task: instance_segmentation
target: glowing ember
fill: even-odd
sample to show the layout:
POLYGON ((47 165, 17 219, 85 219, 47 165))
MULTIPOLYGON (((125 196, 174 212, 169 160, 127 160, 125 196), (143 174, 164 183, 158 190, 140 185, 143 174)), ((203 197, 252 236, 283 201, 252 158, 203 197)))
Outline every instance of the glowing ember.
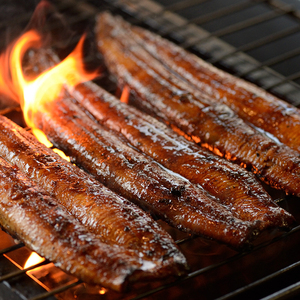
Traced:
POLYGON ((26 124, 31 128, 33 132, 39 140, 48 146, 51 146, 51 144, 40 130, 34 126, 34 116, 38 111, 42 111, 49 108, 61 92, 64 86, 71 89, 79 83, 90 80, 96 77, 96 72, 92 73, 87 73, 84 68, 82 54, 82 49, 84 41, 84 37, 82 37, 73 52, 60 63, 46 71, 34 79, 25 78, 22 68, 22 60, 26 51, 32 47, 36 47, 41 45, 41 38, 36 31, 30 30, 23 35, 14 43, 8 47, 7 51, 0 56, 1 71, 0 74, 0 92, 5 95, 19 102, 23 111, 26 124))
POLYGON ((38 255, 38 254, 34 252, 33 251, 27 260, 24 266, 24 269, 28 268, 37 264, 44 261, 45 259, 38 255))
POLYGON ((126 85, 125 85, 122 91, 121 98, 120 96, 120 101, 127 104, 129 103, 129 99, 130 91, 129 87, 126 85))
POLYGON ((107 291, 107 289, 103 288, 102 287, 99 291, 99 292, 100 295, 104 295, 107 291))

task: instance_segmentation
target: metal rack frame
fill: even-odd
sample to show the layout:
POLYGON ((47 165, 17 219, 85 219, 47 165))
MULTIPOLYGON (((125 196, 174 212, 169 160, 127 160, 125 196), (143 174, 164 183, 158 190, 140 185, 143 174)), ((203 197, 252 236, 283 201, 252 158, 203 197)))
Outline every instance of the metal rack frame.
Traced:
MULTIPOLYGON (((50 300, 55 299, 54 296, 82 284, 80 280, 48 291, 44 291, 38 288, 33 280, 31 280, 30 284, 24 291, 25 296, 30 289, 30 295, 28 298, 23 295, 22 291, 10 284, 16 280, 20 280, 20 276, 25 276, 27 271, 32 270, 41 266, 47 266, 50 262, 46 261, 21 270, 11 266, 7 266, 8 260, 1 265, 0 272, 0 286, 9 288, 14 291, 14 300, 24 299, 33 300, 39 300, 46 299, 50 300), (5 275, 3 272, 5 270, 5 275)), ((299 272, 300 266, 300 261, 296 261, 282 268, 271 274, 257 280, 246 286, 244 286, 218 298, 218 300, 237 299, 242 299, 238 297, 242 297, 244 299, 248 299, 249 294, 257 291, 266 285, 270 285, 273 286, 273 282, 280 280, 284 277, 288 277, 295 272, 299 272)), ((241 252, 217 263, 196 270, 177 280, 167 284, 163 284, 150 290, 133 295, 134 296, 127 295, 124 299, 138 300, 154 295, 159 292, 170 288, 201 275, 208 273, 213 270, 216 270, 223 265, 227 265, 240 259, 247 256, 250 252, 241 252)), ((277 288, 276 286, 265 291, 267 294, 270 289, 273 293, 262 299, 288 299, 291 297, 300 293, 300 281, 296 281, 286 286, 277 288)), ((300 234, 300 224, 287 233, 279 236, 271 240, 260 244, 250 251, 252 253, 261 250, 287 237, 299 232, 300 234)), ((0 250, 0 256, 3 261, 3 255, 6 255, 10 252, 20 248, 25 247, 23 243, 19 243, 4 249, 0 250)), ((185 243, 188 239, 177 241, 177 244, 185 243)), ((25 288, 21 284, 21 288, 25 288)), ((0 295, 2 296, 2 291, 0 295)))
POLYGON ((293 35, 300 32, 300 11, 291 5, 278 0, 245 0, 216 10, 212 12, 196 18, 187 19, 179 15, 181 10, 194 6, 204 4, 209 0, 202 0, 180 1, 172 5, 168 5, 164 6, 153 1, 121 0, 113 0, 113 5, 133 16, 137 25, 147 25, 159 34, 174 41, 179 45, 195 53, 201 57, 217 66, 225 69, 235 75, 244 78, 281 97, 296 106, 300 106, 300 84, 296 81, 300 79, 300 72, 296 72, 287 76, 285 76, 275 71, 272 67, 277 64, 281 63, 300 55, 300 47, 266 61, 259 61, 245 53, 277 41, 285 37, 293 35), (284 29, 280 31, 272 33, 260 39, 252 41, 244 45, 237 47, 232 46, 223 40, 224 36, 242 31, 277 18, 281 16, 287 16, 299 24, 293 27, 284 29), (269 9, 266 13, 259 15, 212 32, 209 32, 202 27, 209 22, 225 16, 229 16, 234 13, 241 13, 250 7, 255 5, 264 5, 269 9))
MULTIPOLYGON (((300 32, 300 15, 297 9, 280 1, 270 0, 246 0, 215 11, 200 17, 188 20, 179 15, 181 10, 194 5, 199 5, 209 0, 196 0, 180 1, 172 5, 165 6, 150 0, 141 1, 137 0, 104 0, 103 9, 109 9, 114 12, 125 15, 132 23, 147 27, 163 36, 172 40, 178 44, 214 64, 227 70, 236 75, 252 81, 275 94, 284 96, 286 100, 295 105, 300 105, 300 87, 296 81, 300 78, 300 71, 285 77, 271 68, 275 65, 300 54, 300 48, 263 62, 259 62, 245 53, 274 42, 284 37, 300 32), (278 17, 279 16, 288 16, 297 21, 298 26, 273 33, 264 38, 250 42, 239 47, 234 47, 223 41, 222 37, 228 34, 234 33, 278 17), (211 21, 243 10, 257 4, 264 4, 270 8, 270 12, 253 18, 245 22, 235 24, 213 32, 209 32, 200 27, 211 21)), ((252 291, 258 290, 261 286, 268 285, 279 278, 287 276, 300 268, 300 262, 296 261, 278 269, 277 271, 256 280, 250 284, 236 289, 219 298, 221 300, 236 299, 252 291)), ((247 256, 249 252, 235 254, 221 261, 199 269, 176 281, 156 287, 140 294, 136 294, 129 299, 142 299, 156 294, 163 290, 210 272, 247 256)), ((76 16, 68 21, 75 23, 79 20, 84 20, 90 16, 94 16, 99 10, 93 6, 97 1, 89 0, 83 1, 65 0, 58 2, 58 10, 64 10, 71 9, 76 11, 76 16)), ((282 287, 280 286, 268 295, 264 299, 287 299, 300 292, 300 281, 295 281, 282 287)), ((250 253, 268 248, 270 245, 300 232, 300 225, 295 227, 289 232, 256 246, 250 253)), ((50 299, 54 296, 81 283, 77 282, 61 288, 38 294, 28 299, 34 300, 43 299, 50 299)), ((26 273, 27 269, 0 275, 0 285, 26 273)), ((3 249, 0 253, 2 255, 24 245, 19 244, 11 248, 3 249)), ((180 246, 188 242, 190 238, 185 238, 176 242, 180 246)), ((280 201, 289 201, 285 198, 280 201)))

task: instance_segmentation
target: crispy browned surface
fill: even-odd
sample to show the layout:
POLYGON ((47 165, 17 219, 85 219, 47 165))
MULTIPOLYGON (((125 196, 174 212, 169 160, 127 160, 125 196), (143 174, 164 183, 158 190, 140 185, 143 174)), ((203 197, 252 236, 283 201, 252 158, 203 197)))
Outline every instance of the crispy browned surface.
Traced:
MULTIPOLYGON (((293 217, 275 204, 261 186, 253 175, 237 165, 231 163, 212 154, 206 150, 185 139, 171 130, 164 124, 132 107, 122 103, 116 98, 93 83, 89 82, 78 86, 72 90, 72 94, 96 119, 107 127, 122 134, 132 145, 156 160, 167 168, 182 175, 195 184, 199 184, 213 195, 237 217, 245 221, 255 222, 261 220, 257 224, 260 230, 275 226, 283 227, 288 226, 293 222, 293 217)), ((40 61, 43 69, 52 61, 57 61, 54 53, 46 54, 42 51, 37 51, 35 56, 31 56, 32 60, 29 65, 36 65, 40 61)))
MULTIPOLYGON (((106 252, 111 247, 119 247, 120 254, 129 255, 138 260, 139 268, 129 265, 128 276, 127 280, 134 281, 146 278, 162 278, 172 275, 181 275, 185 268, 187 262, 168 234, 144 212, 132 203, 110 191, 83 171, 61 158, 52 151, 39 143, 27 132, 4 117, 0 117, 0 156, 14 165, 42 187, 92 232, 96 234, 102 243, 107 244, 106 248, 98 250, 106 252)), ((122 289, 125 283, 126 275, 123 276, 123 280, 115 280, 112 273, 105 274, 110 282, 111 287, 118 290, 122 289)), ((114 260, 110 253, 106 253, 107 257, 114 260)), ((111 265, 111 261, 107 261, 107 265, 111 265)))
POLYGON ((239 166, 217 156, 189 141, 174 132, 165 125, 152 117, 141 112, 131 106, 125 104, 95 84, 90 82, 77 86, 72 93, 82 106, 90 112, 98 121, 111 129, 120 133, 135 147, 153 158, 166 167, 182 175, 195 184, 199 184, 224 205, 237 217, 243 220, 254 222, 260 219, 259 228, 263 229, 277 226, 282 227, 290 225, 293 219, 288 213, 276 205, 257 180, 254 175, 239 166))
POLYGON ((201 189, 194 186, 179 176, 163 169, 156 163, 138 152, 119 139, 115 134, 89 119, 82 111, 67 98, 57 99, 55 105, 51 104, 44 112, 37 115, 34 122, 48 137, 51 142, 72 158, 74 162, 83 168, 111 189, 143 207, 148 207, 165 220, 175 227, 220 241, 238 249, 247 245, 252 236, 253 231, 259 224, 255 221, 251 223, 240 220, 201 189))
POLYGON ((253 128, 249 126, 241 119, 227 106, 213 101, 206 97, 196 97, 186 83, 174 76, 140 46, 130 35, 130 29, 128 25, 124 27, 122 22, 108 14, 100 14, 96 28, 99 51, 103 54, 107 67, 116 76, 121 85, 128 85, 134 95, 132 103, 179 129, 199 143, 213 151, 254 171, 262 180, 276 188, 283 189, 288 193, 300 195, 300 159, 298 153, 283 145, 279 145, 253 128))
POLYGON ((70 273, 87 282, 106 285, 105 286, 119 290, 121 285, 126 283, 135 271, 140 271, 142 264, 137 255, 130 248, 126 251, 116 245, 111 245, 101 242, 99 238, 92 234, 73 217, 68 214, 65 210, 56 203, 54 199, 44 192, 38 186, 15 167, 13 167, 0 157, 0 223, 5 229, 27 245, 28 247, 54 262, 57 266, 70 273))
POLYGON ((146 30, 136 27, 132 27, 133 31, 141 38, 141 44, 153 55, 167 66, 193 85, 199 90, 226 104, 242 118, 272 134, 278 138, 281 142, 300 152, 300 113, 299 109, 281 100, 260 88, 254 85, 220 70, 172 43, 146 30))

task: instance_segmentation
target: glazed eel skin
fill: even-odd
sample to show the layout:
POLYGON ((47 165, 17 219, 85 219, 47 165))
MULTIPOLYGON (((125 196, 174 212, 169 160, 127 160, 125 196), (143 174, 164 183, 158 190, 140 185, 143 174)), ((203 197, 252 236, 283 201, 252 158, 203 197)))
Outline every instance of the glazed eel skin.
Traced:
POLYGON ((235 162, 255 172, 260 179, 274 187, 283 190, 288 193, 300 196, 300 160, 299 153, 282 144, 277 143, 246 123, 240 118, 227 106, 211 100, 208 96, 200 97, 190 85, 176 77, 157 60, 140 46, 131 35, 130 25, 118 17, 114 17, 108 13, 102 13, 97 17, 96 34, 98 47, 110 72, 117 78, 121 86, 127 85, 131 89, 132 95, 130 103, 162 120, 174 128, 179 130, 198 143, 219 155, 235 162))
POLYGON ((23 173, 17 168, 0 158, 0 224, 6 231, 16 237, 31 249, 53 262, 62 269, 86 282, 97 284, 102 284, 105 286, 119 289, 119 285, 134 276, 134 272, 138 272, 141 268, 141 263, 135 253, 129 249, 125 251, 117 245, 103 243, 99 237, 92 233, 62 207, 58 205, 55 199, 45 192, 23 173))
POLYGON ((227 105, 241 117, 248 122, 270 133, 283 143, 300 153, 300 110, 294 106, 274 96, 260 88, 252 84, 223 71, 215 67, 174 44, 148 31, 138 27, 132 27, 132 30, 140 44, 146 48, 149 52, 173 71, 193 85, 200 91, 227 105))
POLYGON ((71 158, 71 160, 109 188, 137 204, 153 212, 173 226, 182 230, 218 240, 237 250, 248 247, 251 240, 257 233, 260 220, 256 220, 251 222, 243 221, 234 216, 230 211, 220 204, 204 190, 193 185, 186 179, 173 172, 165 169, 151 159, 132 148, 129 144, 114 133, 93 121, 67 97, 63 96, 47 107, 47 103, 34 118, 34 122, 37 127, 42 130, 53 144, 71 158))
POLYGON ((186 270, 186 260, 172 239, 150 216, 128 200, 112 192, 79 168, 68 162, 40 143, 28 132, 4 117, 0 116, 0 156, 9 162, 34 181, 79 221, 105 245, 97 251, 103 251, 103 258, 98 262, 103 264, 103 274, 95 280, 107 287, 120 291, 125 289, 128 283, 151 279, 162 279, 168 277, 182 275, 186 270), (118 267, 120 263, 121 274, 114 273, 113 268, 106 269, 106 265, 118 267), (114 251, 115 247, 120 259, 124 253, 124 261, 128 256, 132 257, 126 262, 120 261, 118 256, 114 258, 114 251), (124 268, 122 271, 121 264, 124 268))
POLYGON ((94 83, 88 82, 77 86, 70 91, 73 97, 91 114, 103 125, 121 134, 135 147, 169 169, 180 174, 194 184, 200 185, 231 211, 236 217, 246 221, 254 222, 259 219, 258 225, 260 230, 268 228, 290 226, 293 221, 291 215, 274 203, 269 195, 264 189, 254 175, 243 168, 211 153, 207 150, 184 138, 173 131, 163 123, 131 106, 121 102, 115 97, 94 83))

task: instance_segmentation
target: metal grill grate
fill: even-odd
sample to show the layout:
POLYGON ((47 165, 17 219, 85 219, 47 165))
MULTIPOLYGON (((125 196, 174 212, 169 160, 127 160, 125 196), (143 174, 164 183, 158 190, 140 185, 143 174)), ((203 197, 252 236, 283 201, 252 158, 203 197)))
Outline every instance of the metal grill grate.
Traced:
MULTIPOLYGON (((300 34, 300 19, 298 11, 286 1, 256 0, 231 1, 203 0, 174 1, 166 0, 157 2, 151 1, 127 0, 101 1, 93 0, 85 1, 66 0, 62 1, 54 1, 59 11, 66 15, 71 26, 79 36, 89 24, 91 19, 98 11, 106 9, 123 15, 133 23, 147 27, 172 40, 209 61, 233 73, 252 81, 273 92, 282 96, 295 105, 300 105, 300 72, 291 70, 280 72, 280 64, 286 65, 300 56, 300 45, 294 49, 282 51, 275 46, 300 34), (268 48, 277 50, 269 56, 265 54, 268 48), (256 35, 257 28, 263 28, 261 37, 256 35), (246 32, 250 32, 255 31, 245 40, 246 32), (278 22, 285 25, 278 30, 278 22), (272 32, 273 27, 277 30, 272 32)), ((190 273, 186 277, 168 284, 150 285, 138 292, 133 291, 127 294, 118 294, 111 291, 105 291, 100 287, 90 287, 77 281, 46 291, 29 288, 32 294, 23 296, 15 292, 15 299, 54 299, 54 295, 59 299, 171 299, 197 299, 201 293, 202 299, 250 299, 266 298, 287 299, 300 293, 300 262, 300 255, 298 251, 300 236, 300 225, 288 233, 276 232, 272 233, 267 237, 263 237, 252 251, 239 253, 211 241, 207 241, 199 237, 192 237, 177 231, 161 223, 174 238, 192 266, 190 273)), ((19 275, 26 276, 26 271, 7 268, 6 263, 1 264, 0 282, 3 287, 11 286, 15 279, 19 282, 19 275)), ((275 196, 275 201, 295 215, 296 219, 300 220, 300 209, 299 198, 275 196)), ((1 250, 1 259, 10 252, 24 245, 18 245, 1 250)), ((31 14, 27 14, 22 21, 28 20, 31 14)), ((0 287, 0 300, 2 291, 0 287)))
MULTIPOLYGON (((229 272, 232 280, 236 275, 243 276, 242 274, 235 274, 236 270, 241 271, 239 268, 235 270, 236 266, 242 264, 248 261, 255 263, 255 268, 265 259, 272 261, 274 258, 274 249, 282 248, 282 242, 292 244, 287 246, 296 246, 295 240, 299 240, 300 234, 300 226, 297 226, 290 232, 258 245, 250 252, 230 254, 226 259, 220 259, 224 253, 220 253, 220 257, 216 261, 211 263, 204 267, 198 267, 198 268, 179 280, 171 283, 149 288, 145 291, 139 293, 119 294, 109 291, 101 295, 102 287, 90 288, 77 281, 54 288, 47 291, 26 275, 27 272, 40 266, 47 268, 50 264, 48 261, 30 267, 25 269, 19 269, 6 258, 12 252, 24 248, 24 244, 17 244, 0 250, 1 259, 0 276, 0 299, 7 299, 4 295, 10 295, 8 299, 28 299, 32 300, 47 299, 85 299, 90 296, 93 299, 159 299, 170 296, 174 299, 181 299, 180 295, 186 294, 189 299, 196 299, 200 289, 195 289, 196 294, 187 290, 195 284, 199 285, 198 279, 201 279, 212 274, 219 274, 233 267, 234 272, 229 272), (95 295, 95 289, 98 293, 97 298, 95 295), (179 292, 179 297, 175 294, 179 292)), ((228 299, 259 299, 266 296, 276 294, 276 299, 287 299, 295 294, 299 294, 300 285, 299 276, 300 262, 299 257, 293 257, 285 266, 284 264, 273 272, 257 279, 248 284, 225 295, 217 299, 223 300, 228 299), (299 260, 293 261, 294 258, 299 260)), ((195 248, 203 250, 208 244, 200 239, 186 238, 178 242, 179 246, 186 252, 191 243, 195 244, 195 239, 198 246, 195 248)), ((203 299, 216 299, 218 294, 210 290, 211 284, 208 280, 207 286, 201 294, 203 299)), ((286 248, 276 252, 275 257, 284 258, 286 248)), ((222 289, 223 285, 213 279, 218 289, 222 289)), ((191 253, 184 253, 191 259, 196 259, 191 257, 191 253)), ((269 262, 263 265, 269 269, 269 262)), ((3 235, 6 233, 0 232, 3 242, 3 235)), ((192 256, 198 256, 195 252, 192 256)), ((206 256, 202 252, 201 256, 206 256)), ((42 283, 37 280, 40 285, 42 283)), ((248 269, 248 263, 246 263, 248 269)))
POLYGON ((24 269, 22 262, 30 257, 31 251, 24 246, 24 244, 18 242, 14 243, 9 235, 0 230, 1 243, 1 247, 6 246, 0 250, 0 299, 22 300, 27 299, 35 300, 44 299, 53 300, 58 299, 52 295, 58 295, 71 288, 80 284, 80 281, 76 280, 73 282, 66 284, 62 283, 61 286, 49 289, 49 284, 45 284, 46 280, 45 278, 45 273, 49 274, 55 267, 48 261, 43 261, 39 263, 35 263, 24 269), (35 274, 40 268, 43 271, 39 271, 40 278, 35 274))
POLYGON ((255 83, 285 99, 297 107, 300 103, 299 91, 300 75, 298 68, 300 61, 300 46, 299 42, 300 22, 299 4, 291 1, 253 0, 247 0, 239 1, 235 0, 225 1, 216 0, 180 1, 162 1, 158 3, 151 1, 141 1, 129 0, 125 1, 113 1, 114 4, 132 15, 142 24, 146 24, 159 33, 175 41, 180 45, 195 53, 216 65, 232 73, 255 83))

